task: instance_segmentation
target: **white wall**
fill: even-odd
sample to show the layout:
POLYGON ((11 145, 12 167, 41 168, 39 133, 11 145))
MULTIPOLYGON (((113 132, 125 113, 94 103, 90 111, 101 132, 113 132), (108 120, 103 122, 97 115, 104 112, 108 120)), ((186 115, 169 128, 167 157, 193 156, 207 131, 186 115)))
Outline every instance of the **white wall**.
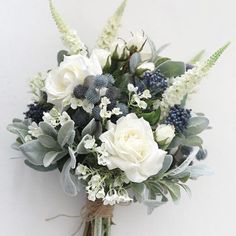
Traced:
MULTIPOLYGON (((211 177, 205 177, 196 182, 191 183, 193 195, 191 201, 184 195, 178 206, 170 203, 158 209, 150 216, 146 216, 146 210, 143 206, 133 205, 126 207, 117 207, 114 220, 117 225, 113 227, 113 236, 129 235, 134 236, 169 236, 173 235, 180 236, 219 236, 223 235, 232 236, 236 235, 235 219, 236 205, 235 196, 236 192, 235 175, 236 156, 235 151, 236 117, 236 69, 236 51, 235 41, 236 37, 235 16, 236 5, 234 0, 177 0, 150 0, 140 1, 130 0, 123 20, 124 26, 121 32, 124 36, 130 30, 144 29, 159 46, 169 41, 172 45, 166 50, 166 54, 176 59, 188 60, 193 55, 201 49, 205 48, 209 54, 229 40, 234 42, 205 81, 201 85, 198 94, 193 96, 191 102, 193 109, 203 112, 210 118, 213 129, 204 133, 205 145, 210 153, 206 162, 215 169, 215 175, 211 177)), ((80 219, 60 219, 50 222, 44 222, 45 218, 61 213, 73 214, 78 215, 84 203, 84 198, 71 198, 64 195, 60 187, 57 171, 46 174, 38 173, 24 166, 22 160, 12 160, 8 158, 19 156, 19 153, 12 151, 9 146, 15 138, 6 131, 5 127, 13 117, 22 117, 22 113, 26 108, 29 98, 27 83, 30 77, 40 71, 44 71, 56 65, 56 53, 61 47, 60 39, 49 13, 47 0, 35 0, 1 0, 0 11, 0 120, 0 168, 0 235, 9 236, 50 236, 54 235, 61 236, 70 235, 80 223, 80 219)), ((96 38, 107 18, 119 3, 119 0, 102 0, 98 1, 86 0, 55 0, 56 5, 68 23, 77 28, 82 38, 89 46, 93 46, 96 38)))

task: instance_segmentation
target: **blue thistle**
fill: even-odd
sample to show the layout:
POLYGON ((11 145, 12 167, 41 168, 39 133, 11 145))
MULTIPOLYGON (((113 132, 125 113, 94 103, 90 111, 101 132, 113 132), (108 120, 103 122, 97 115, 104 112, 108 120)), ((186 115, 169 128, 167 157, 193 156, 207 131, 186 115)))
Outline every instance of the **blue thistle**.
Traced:
POLYGON ((94 104, 98 103, 100 99, 100 95, 98 93, 94 88, 89 88, 86 93, 85 96, 85 97, 90 103, 94 104))
POLYGON ((106 93, 106 97, 110 99, 111 100, 115 100, 120 98, 121 94, 121 93, 120 89, 116 88, 118 87, 112 86, 108 88, 106 93))
POLYGON ((115 82, 115 81, 114 77, 110 74, 106 74, 108 81, 109 84, 113 85, 115 82))
POLYGON ((78 108, 77 110, 72 117, 72 118, 76 125, 77 126, 80 128, 81 128, 85 127, 88 123, 89 121, 89 117, 90 117, 88 113, 81 108, 78 108))
POLYGON ((182 108, 180 105, 174 105, 174 106, 170 108, 169 114, 164 122, 166 124, 174 125, 175 127, 176 132, 181 133, 185 130, 188 124, 188 122, 191 116, 191 110, 182 108))
POLYGON ((205 149, 200 149, 197 154, 196 157, 196 159, 200 161, 205 159, 207 156, 207 150, 205 149))
POLYGON ((85 86, 81 85, 77 85, 74 89, 73 93, 74 95, 77 99, 80 99, 85 97, 85 93, 87 92, 88 88, 85 86))
POLYGON ((108 76, 104 75, 99 75, 95 77, 94 82, 94 87, 98 89, 100 89, 104 87, 107 87, 108 83, 108 76))
POLYGON ((156 72, 145 72, 144 77, 143 75, 142 80, 147 89, 149 89, 152 95, 154 96, 158 94, 161 94, 167 89, 168 85, 167 80, 163 74, 158 70, 154 71, 156 72))
POLYGON ((118 108, 119 108, 122 113, 120 116, 121 118, 121 116, 125 116, 129 113, 129 109, 128 109, 127 105, 126 105, 123 103, 119 103, 115 106, 118 108))

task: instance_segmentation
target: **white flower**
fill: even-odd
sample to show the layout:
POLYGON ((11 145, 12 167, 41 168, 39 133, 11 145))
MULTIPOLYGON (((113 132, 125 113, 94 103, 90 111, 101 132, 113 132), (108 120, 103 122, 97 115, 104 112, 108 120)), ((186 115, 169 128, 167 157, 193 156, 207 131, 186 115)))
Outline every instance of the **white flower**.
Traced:
POLYGON ((137 71, 145 72, 146 71, 154 71, 155 69, 155 64, 151 62, 145 62, 143 63, 137 67, 137 71))
POLYGON ((133 182, 142 182, 151 176, 157 174, 161 170, 166 152, 158 148, 158 146, 154 139, 152 130, 148 122, 143 119, 144 118, 139 119, 134 113, 130 113, 125 117, 123 117, 118 120, 116 125, 114 124, 110 126, 108 130, 100 136, 100 139, 105 145, 106 150, 109 154, 109 162, 107 166, 110 170, 118 168, 124 171, 128 179, 133 182))
POLYGON ((60 117, 59 119, 60 121, 61 126, 62 126, 67 122, 70 120, 71 120, 71 119, 67 112, 64 111, 60 117))
POLYGON ((105 192, 103 187, 102 189, 97 192, 96 194, 96 198, 99 199, 103 199, 105 196, 105 192))
POLYGON ((111 103, 109 98, 105 97, 102 97, 100 105, 102 106, 106 106, 110 104, 111 103))
POLYGON ((91 56, 92 54, 91 58, 92 57, 96 56, 102 68, 108 63, 110 64, 111 62, 110 55, 111 57, 111 52, 107 50, 98 48, 97 48, 93 50, 91 56))
POLYGON ((111 111, 107 111, 106 107, 105 107, 101 109, 100 114, 101 118, 111 118, 112 114, 112 112, 111 111))
POLYGON ((60 123, 58 118, 60 117, 53 117, 50 113, 46 112, 44 112, 43 119, 43 121, 53 126, 54 127, 58 126, 59 124, 60 123))
POLYGON ((32 136, 36 138, 41 135, 43 134, 43 132, 39 126, 38 126, 36 122, 32 122, 30 126, 29 124, 29 128, 28 126, 29 130, 28 133, 32 136))
POLYGON ((90 58, 82 55, 75 55, 71 56, 66 56, 64 60, 60 65, 60 67, 56 69, 51 71, 48 75, 45 82, 45 89, 48 96, 48 102, 52 103, 62 109, 62 104, 63 100, 71 96, 73 92, 74 87, 79 84, 83 85, 86 77, 90 75, 98 75, 102 74, 102 69, 98 60, 97 57, 94 56, 90 58))
POLYGON ((31 135, 27 135, 24 137, 24 141, 27 142, 32 141, 32 136, 31 135))
POLYGON ((84 141, 84 145, 85 149, 93 149, 94 148, 96 144, 96 140, 91 136, 90 138, 84 141))
POLYGON ((135 47, 137 51, 140 51, 142 48, 147 39, 147 38, 143 32, 136 32, 134 33, 133 33, 131 38, 127 41, 127 47, 130 49, 134 47, 134 49, 135 47))
POLYGON ((126 42, 124 40, 120 39, 119 39, 114 42, 112 44, 110 49, 113 55, 115 53, 118 58, 126 58, 128 54, 127 45, 126 47, 126 42))
POLYGON ((79 175, 83 175, 84 176, 88 174, 89 170, 89 168, 88 167, 81 164, 79 164, 76 169, 76 174, 79 175))
POLYGON ((158 126, 155 132, 155 138, 157 142, 166 142, 164 143, 165 145, 170 144, 170 143, 175 136, 175 129, 173 125, 167 125, 163 124, 158 126))
POLYGON ((138 90, 138 87, 134 87, 134 85, 130 83, 129 83, 127 87, 129 92, 135 92, 135 94, 138 90))
POLYGON ((149 90, 147 89, 145 90, 144 90, 140 97, 140 98, 144 98, 147 99, 151 98, 151 94, 149 90))
POLYGON ((91 114, 94 107, 94 104, 89 103, 89 101, 85 99, 84 98, 82 105, 82 107, 86 112, 91 114))
POLYGON ((122 114, 122 111, 121 113, 120 108, 113 108, 112 110, 112 114, 116 115, 117 116, 122 114))

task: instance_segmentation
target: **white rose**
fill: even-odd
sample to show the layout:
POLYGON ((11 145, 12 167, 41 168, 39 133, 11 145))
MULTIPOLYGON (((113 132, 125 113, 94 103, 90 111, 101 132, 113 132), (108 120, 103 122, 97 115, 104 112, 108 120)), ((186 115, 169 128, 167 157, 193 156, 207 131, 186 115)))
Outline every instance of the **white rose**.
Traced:
POLYGON ((110 170, 113 169, 118 168, 124 171, 127 177, 130 181, 139 183, 145 181, 149 177, 156 174, 161 170, 166 152, 158 148, 158 144, 154 141, 153 133, 149 123, 142 118, 140 119, 133 113, 119 119, 116 125, 110 123, 110 126, 107 132, 103 133, 100 137, 100 139, 103 143, 108 154, 107 161, 107 165, 110 170))
POLYGON ((137 32, 131 35, 133 36, 127 41, 127 46, 129 49, 135 47, 137 51, 140 51, 147 39, 147 38, 143 32, 137 32))
POLYGON ((98 49, 94 49, 92 52, 91 57, 92 57, 96 56, 102 68, 107 64, 107 61, 110 65, 110 60, 111 52, 107 50, 103 49, 96 48, 98 49))
POLYGON ((170 125, 168 125, 162 124, 164 125, 159 125, 156 130, 155 133, 155 137, 157 142, 165 142, 164 145, 170 144, 170 143, 173 139, 175 136, 175 130, 174 126, 170 125))
POLYGON ((83 84, 86 77, 90 75, 98 75, 102 74, 102 69, 98 60, 96 56, 89 58, 85 56, 79 55, 74 55, 72 56, 65 56, 64 60, 57 69, 50 71, 45 81, 45 90, 48 96, 48 102, 52 103, 59 107, 63 106, 62 105, 62 101, 70 96, 73 92, 74 87, 79 84, 83 84))
POLYGON ((116 41, 112 43, 110 50, 111 50, 112 54, 116 53, 119 59, 120 58, 126 58, 128 54, 127 45, 126 47, 126 42, 124 40, 120 39, 116 40, 116 41))

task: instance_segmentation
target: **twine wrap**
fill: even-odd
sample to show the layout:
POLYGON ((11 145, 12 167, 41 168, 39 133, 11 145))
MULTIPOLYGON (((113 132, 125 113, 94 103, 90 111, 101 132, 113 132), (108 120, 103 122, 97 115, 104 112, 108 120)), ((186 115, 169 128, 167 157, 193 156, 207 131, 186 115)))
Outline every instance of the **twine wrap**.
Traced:
POLYGON ((103 202, 104 201, 98 200, 94 201, 87 201, 86 205, 83 208, 81 214, 82 217, 85 222, 90 222, 96 218, 101 218, 112 219, 113 215, 114 206, 110 205, 104 205, 103 202))

